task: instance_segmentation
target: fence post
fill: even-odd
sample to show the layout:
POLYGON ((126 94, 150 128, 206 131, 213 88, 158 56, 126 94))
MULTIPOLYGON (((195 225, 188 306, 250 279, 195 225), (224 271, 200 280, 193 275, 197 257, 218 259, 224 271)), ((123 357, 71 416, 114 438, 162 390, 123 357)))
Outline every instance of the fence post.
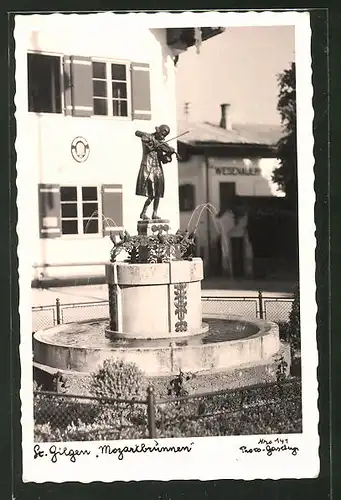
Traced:
POLYGON ((147 391, 147 407, 148 423, 148 427, 149 437, 152 438, 156 438, 155 412, 155 399, 154 390, 152 386, 148 386, 147 391))
POLYGON ((56 319, 57 325, 60 325, 61 323, 61 313, 60 304, 60 300, 58 297, 56 300, 56 319))
POLYGON ((258 292, 259 310, 259 315, 260 319, 264 319, 263 302, 262 292, 260 289, 258 292))

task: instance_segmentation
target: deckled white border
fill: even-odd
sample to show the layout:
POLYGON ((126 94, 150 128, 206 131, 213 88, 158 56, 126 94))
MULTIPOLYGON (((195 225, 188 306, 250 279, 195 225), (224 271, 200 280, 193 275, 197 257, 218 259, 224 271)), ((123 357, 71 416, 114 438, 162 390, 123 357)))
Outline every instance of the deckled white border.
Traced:
MULTIPOLYGON (((17 151, 18 221, 17 227, 18 239, 21 335, 20 354, 22 377, 21 385, 22 419, 23 480, 27 482, 101 481, 105 482, 139 480, 197 479, 206 480, 229 478, 250 480, 255 479, 303 478, 316 477, 319 472, 319 462, 318 411, 317 406, 318 388, 316 374, 318 359, 316 340, 315 261, 315 241, 314 206, 315 200, 313 167, 314 163, 312 122, 313 122, 310 39, 310 23, 309 12, 284 12, 194 13, 188 12, 173 14, 163 12, 155 14, 138 13, 120 14, 105 13, 84 15, 78 14, 52 14, 48 16, 52 27, 57 27, 60 22, 66 30, 69 23, 81 23, 85 33, 88 25, 93 25, 94 15, 103 24, 124 23, 132 30, 143 23, 147 27, 153 28, 197 26, 266 26, 295 25, 296 52, 299 210, 300 273, 301 295, 303 410, 303 433, 299 435, 288 435, 289 443, 299 448, 298 454, 282 453, 268 457, 264 454, 240 454, 239 446, 256 446, 261 436, 196 438, 190 439, 159 440, 159 445, 191 445, 191 453, 173 454, 157 453, 125 454, 123 461, 116 456, 95 459, 96 452, 90 457, 81 457, 74 463, 65 457, 60 458, 56 464, 47 459, 33 460, 32 358, 31 353, 31 314, 30 221, 35 215, 30 210, 30 199, 25 194, 25 185, 30 175, 27 157, 29 150, 25 124, 26 110, 19 105, 16 112, 17 128, 17 138, 15 146, 17 151)), ((20 43, 26 30, 31 30, 34 17, 34 28, 38 30, 42 15, 24 16, 19 15, 15 20, 16 59, 27 49, 20 43)), ((95 450, 99 443, 65 443, 70 448, 95 450)), ((26 86, 27 77, 18 67, 16 75, 17 86, 26 86)), ((136 443, 124 441, 115 443, 120 446, 136 443)), ((62 443, 55 443, 59 447, 63 448, 62 443)), ((146 440, 147 445, 154 445, 146 440)))

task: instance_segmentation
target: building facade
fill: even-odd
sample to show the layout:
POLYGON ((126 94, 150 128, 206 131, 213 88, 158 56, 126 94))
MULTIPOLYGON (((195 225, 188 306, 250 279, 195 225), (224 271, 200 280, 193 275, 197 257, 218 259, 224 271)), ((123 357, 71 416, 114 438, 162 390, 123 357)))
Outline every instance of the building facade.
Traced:
POLYGON ((276 144, 281 134, 281 128, 276 126, 254 125, 232 125, 229 120, 228 107, 225 103, 222 107, 222 118, 219 126, 207 123, 192 123, 185 121, 179 123, 179 132, 190 131, 179 139, 179 152, 183 160, 179 164, 180 228, 195 231, 197 244, 197 254, 204 258, 206 275, 226 275, 233 278, 269 277, 276 274, 288 256, 283 239, 278 233, 279 228, 285 228, 292 215, 286 208, 286 200, 284 194, 272 180, 272 172, 279 165, 276 155, 276 144))
MULTIPOLYGON (((16 27, 16 98, 17 137, 20 144, 17 168, 21 178, 26 175, 25 188, 28 199, 25 216, 30 225, 33 281, 54 278, 103 275, 103 262, 108 260, 111 247, 110 232, 120 232, 123 228, 134 234, 144 199, 135 195, 135 184, 141 158, 141 143, 135 135, 136 129, 152 133, 156 125, 167 123, 175 137, 177 130, 175 96, 175 62, 180 53, 195 42, 194 28, 180 29, 149 29, 139 24, 130 29, 125 23, 112 25, 100 17, 77 15, 63 16, 56 20, 55 16, 19 16, 16 27)), ((169 167, 164 169, 166 189, 160 208, 160 214, 170 219, 171 225, 175 230, 179 227, 178 188, 178 171, 175 159, 169 167)), ((205 28, 204 39, 219 33, 220 29, 205 28)))

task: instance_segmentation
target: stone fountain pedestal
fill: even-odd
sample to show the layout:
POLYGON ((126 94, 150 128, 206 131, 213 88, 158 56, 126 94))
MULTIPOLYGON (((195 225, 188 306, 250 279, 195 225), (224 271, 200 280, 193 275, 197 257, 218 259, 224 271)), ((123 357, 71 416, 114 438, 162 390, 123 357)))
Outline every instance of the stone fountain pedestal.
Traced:
MULTIPOLYGON (((169 260, 169 255, 165 255, 167 262, 159 263, 136 263, 118 262, 106 264, 106 279, 109 289, 110 326, 106 330, 106 336, 110 338, 153 339, 162 338, 185 337, 205 332, 209 328, 202 323, 201 292, 201 282, 203 278, 203 261, 199 258, 179 261, 175 260, 169 260)), ((168 219, 158 221, 139 221, 137 227, 139 235, 149 236, 156 233, 168 235, 169 225, 168 219)), ((145 257, 149 250, 145 247, 139 250, 145 257)))
POLYGON ((283 347, 280 342, 278 325, 272 322, 256 319, 248 321, 243 318, 220 313, 205 313, 204 318, 207 323, 202 322, 201 282, 203 278, 203 264, 200 258, 186 258, 178 259, 175 250, 179 250, 183 257, 187 243, 181 236, 171 235, 167 240, 169 220, 138 222, 138 238, 122 240, 125 248, 135 249, 134 262, 107 262, 105 269, 109 292, 109 322, 105 319, 82 321, 57 326, 34 334, 34 368, 45 373, 87 374, 97 369, 107 358, 135 363, 148 376, 159 376, 175 374, 181 370, 196 373, 207 373, 235 369, 263 367, 265 371, 277 366, 277 356, 281 354, 283 347))

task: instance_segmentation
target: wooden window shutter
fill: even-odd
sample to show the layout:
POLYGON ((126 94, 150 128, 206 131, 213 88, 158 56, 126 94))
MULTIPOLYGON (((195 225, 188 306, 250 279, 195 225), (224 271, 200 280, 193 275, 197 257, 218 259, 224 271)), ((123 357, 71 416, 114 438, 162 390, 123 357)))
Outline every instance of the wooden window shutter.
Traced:
POLYGON ((132 117, 136 120, 151 120, 151 102, 150 79, 150 68, 149 64, 143 63, 131 63, 131 78, 132 100, 132 117))
POLYGON ((61 236, 61 216, 60 193, 60 186, 55 184, 38 184, 39 210, 39 220, 40 238, 53 238, 61 236))
POLYGON ((64 95, 64 111, 65 115, 72 115, 72 89, 71 66, 71 60, 70 56, 64 56, 63 61, 64 95))
POLYGON ((77 56, 71 56, 71 80, 72 84, 71 88, 72 102, 72 116, 85 117, 93 115, 93 93, 92 70, 92 63, 90 58, 77 56))
POLYGON ((111 232, 118 233, 123 230, 123 191, 122 184, 114 184, 110 185, 102 185, 102 203, 103 225, 103 236, 108 236, 111 232))

